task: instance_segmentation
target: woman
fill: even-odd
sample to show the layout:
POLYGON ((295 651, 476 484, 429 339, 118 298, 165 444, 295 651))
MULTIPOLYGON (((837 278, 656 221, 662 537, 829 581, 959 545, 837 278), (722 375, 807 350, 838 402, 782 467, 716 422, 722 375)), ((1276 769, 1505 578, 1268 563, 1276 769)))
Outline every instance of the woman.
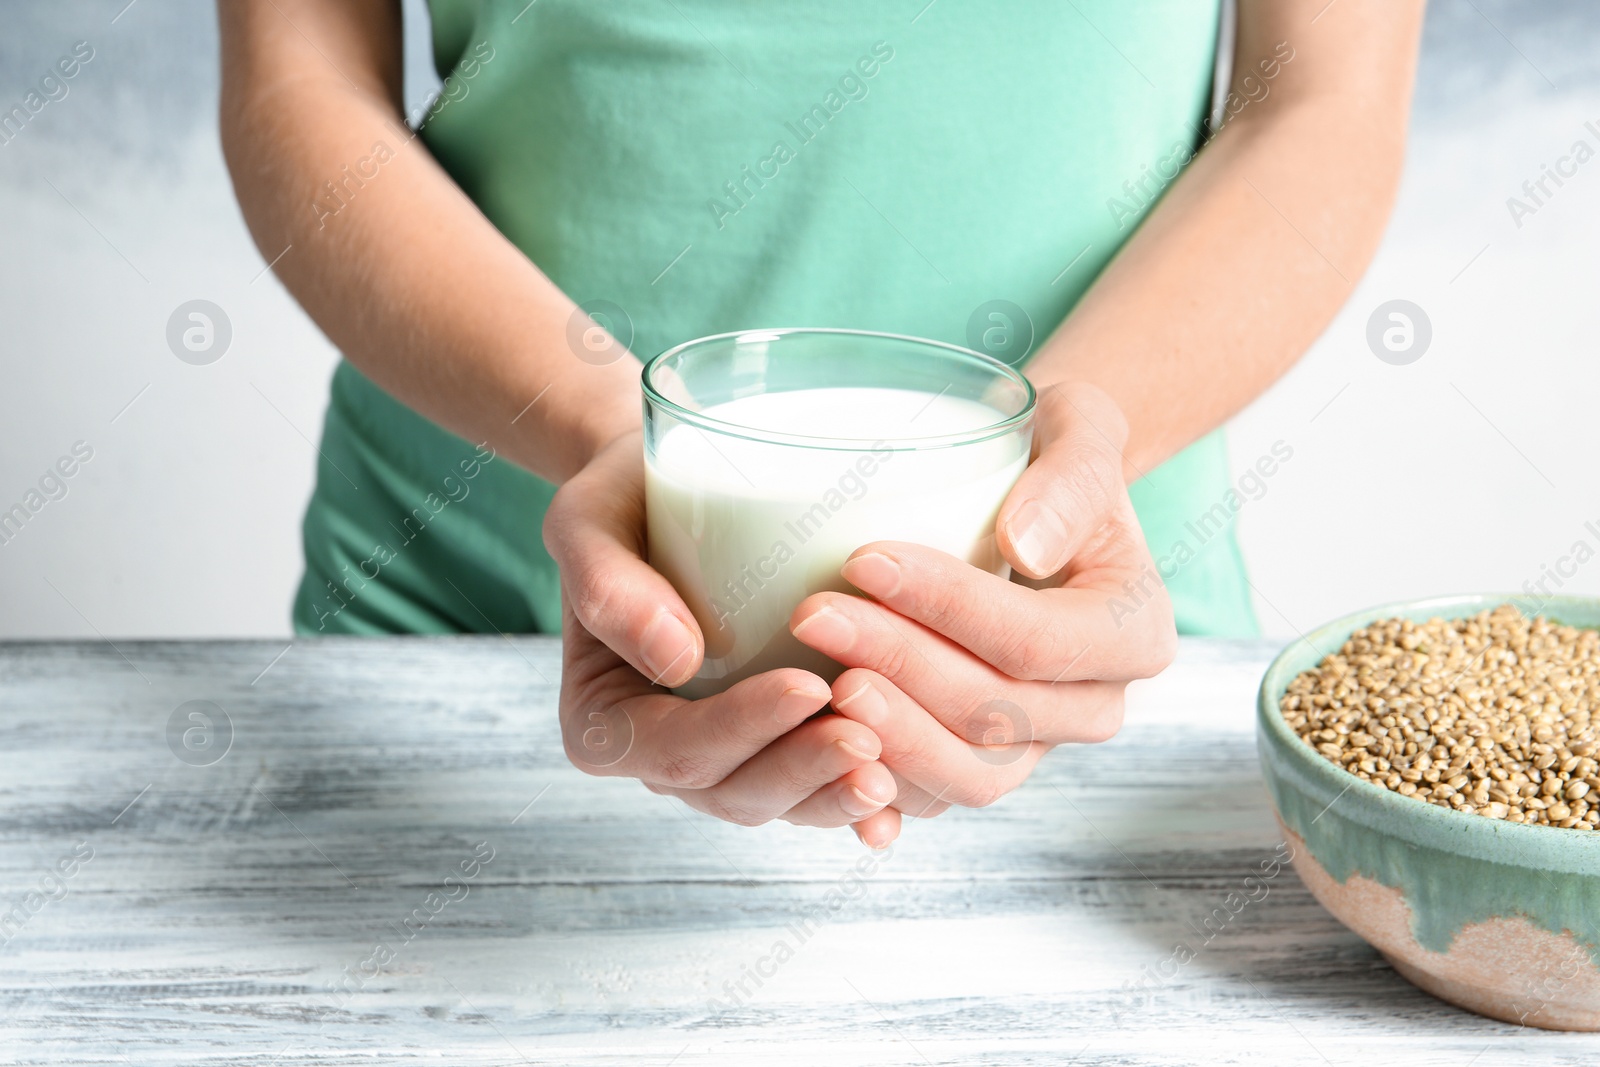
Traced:
POLYGON ((336 372, 306 536, 307 573, 294 607, 299 632, 563 631, 562 719, 569 755, 591 772, 627 775, 730 821, 849 825, 875 847, 897 835, 901 817, 987 803, 1020 783, 1052 744, 1106 739, 1120 726, 1124 685, 1170 661, 1175 632, 1249 633, 1255 624, 1232 530, 1180 556, 1186 522, 1211 513, 1232 482, 1218 427, 1288 368, 1331 318, 1374 251, 1398 181, 1423 0, 1240 0, 1225 125, 1209 121, 1221 0, 865 4, 812 0, 781 5, 707 0, 433 0, 434 54, 447 82, 415 139, 401 115, 401 24, 396 0, 224 0, 222 140, 240 201, 262 254, 347 358, 336 372), (844 575, 871 598, 821 594, 790 620, 797 637, 850 667, 832 686, 801 670, 768 672, 698 703, 665 692, 699 669, 704 637, 672 588, 643 562, 638 359, 693 336, 773 324, 846 326, 984 345, 1018 359, 1041 392, 1035 460, 1002 510, 998 541, 1020 577, 1007 583, 915 545, 864 545, 844 575))

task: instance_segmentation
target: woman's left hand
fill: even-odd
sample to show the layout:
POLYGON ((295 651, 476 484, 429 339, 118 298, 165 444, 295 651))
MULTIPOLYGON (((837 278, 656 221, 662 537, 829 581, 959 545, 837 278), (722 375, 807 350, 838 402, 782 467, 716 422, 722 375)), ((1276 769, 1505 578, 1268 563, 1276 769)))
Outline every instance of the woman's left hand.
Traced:
POLYGON ((935 816, 951 805, 985 806, 1017 787, 1052 746, 1065 742, 1096 743, 1109 739, 1121 726, 1126 684, 1164 670, 1177 652, 1173 613, 1127 493, 1122 456, 1128 425, 1115 401, 1093 385, 1048 387, 1037 400, 1034 458, 998 513, 997 538, 1005 559, 1033 584, 1007 580, 933 549, 899 542, 877 542, 859 548, 843 566, 844 577, 874 599, 829 592, 808 597, 790 617, 794 636, 849 668, 832 685, 832 707, 875 732, 900 791, 893 805, 854 826, 867 844, 882 848, 898 835, 902 815, 935 816))

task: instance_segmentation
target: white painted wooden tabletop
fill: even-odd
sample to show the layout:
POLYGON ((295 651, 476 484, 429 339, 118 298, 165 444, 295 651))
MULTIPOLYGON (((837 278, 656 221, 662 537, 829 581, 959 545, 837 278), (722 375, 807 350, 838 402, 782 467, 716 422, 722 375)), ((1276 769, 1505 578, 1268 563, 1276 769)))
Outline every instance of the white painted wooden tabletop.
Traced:
POLYGON ((1287 869, 1237 915, 1215 909, 1272 855, 1278 840, 1256 764, 1251 718, 1254 688, 1273 650, 1265 644, 1187 640, 1173 669, 1134 690, 1127 728, 1103 747, 1058 749, 1024 787, 994 807, 910 825, 900 844, 865 877, 855 872, 867 852, 846 832, 723 826, 625 780, 588 778, 566 764, 553 715, 559 649, 553 639, 455 638, 264 643, 0 644, 0 1062, 204 1064, 920 1064, 1589 1064, 1600 1062, 1600 1037, 1522 1030, 1459 1012, 1408 986, 1369 948, 1326 915, 1287 869), (209 767, 181 762, 168 742, 169 718, 189 700, 214 701, 231 723, 231 748, 209 767), (1197 954, 1182 966, 1169 962, 1179 941, 1197 954))

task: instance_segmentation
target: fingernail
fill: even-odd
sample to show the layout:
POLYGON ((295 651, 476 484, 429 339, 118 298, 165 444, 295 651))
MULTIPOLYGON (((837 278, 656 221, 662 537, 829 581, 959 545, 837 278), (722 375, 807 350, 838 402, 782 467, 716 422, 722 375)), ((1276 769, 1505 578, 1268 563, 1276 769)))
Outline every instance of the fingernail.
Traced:
POLYGON ((840 799, 840 807, 847 814, 853 817, 860 818, 870 815, 884 807, 885 802, 876 801, 869 797, 859 789, 852 785, 841 792, 840 799))
POLYGON ((676 685, 686 681, 687 664, 682 662, 694 652, 694 641, 688 630, 676 616, 662 609, 647 627, 640 639, 640 655, 650 673, 653 684, 676 685))
POLYGON ((842 575, 856 587, 869 594, 880 599, 892 597, 900 591, 901 581, 901 569, 899 564, 888 556, 878 553, 868 553, 849 559, 841 568, 842 575))
POLYGON ((1007 536, 1023 568, 1041 577, 1055 574, 1066 562, 1060 558, 1065 548, 1067 532, 1059 516, 1051 509, 1044 507, 1034 500, 1028 500, 1005 522, 1007 536))
POLYGON ((887 713, 887 702, 870 682, 863 682, 861 686, 842 699, 834 701, 833 705, 836 711, 844 711, 845 707, 849 707, 849 717, 870 727, 875 726, 883 721, 887 713))
POLYGON ((870 762, 876 760, 880 753, 870 753, 857 748, 841 739, 834 742, 841 749, 854 759, 865 762, 870 762))
POLYGON ((793 723, 808 717, 822 707, 829 698, 803 689, 791 688, 784 691, 775 703, 774 714, 777 721, 784 724, 793 723))
POLYGON ((851 825, 860 841, 872 850, 880 852, 888 847, 894 841, 894 835, 880 827, 874 829, 870 837, 859 825, 851 825))
POLYGON ((800 622, 792 631, 793 635, 808 645, 826 654, 837 655, 847 650, 855 640, 856 632, 854 625, 840 613, 831 608, 824 606, 800 622))

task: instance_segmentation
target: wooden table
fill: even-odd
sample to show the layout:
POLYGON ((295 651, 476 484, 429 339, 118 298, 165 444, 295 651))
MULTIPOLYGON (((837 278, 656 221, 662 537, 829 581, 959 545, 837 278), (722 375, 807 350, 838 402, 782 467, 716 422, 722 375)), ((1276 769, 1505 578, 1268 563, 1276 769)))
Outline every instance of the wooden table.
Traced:
POLYGON ((1236 914, 1223 904, 1273 853, 1278 839, 1257 768, 1251 720, 1254 687, 1274 649, 1268 644, 1190 640, 1164 677, 1135 688, 1125 731, 1106 746, 1058 750, 1024 787, 996 806, 911 825, 892 855, 877 862, 845 832, 723 826, 625 780, 588 778, 565 762, 553 714, 559 650, 552 639, 461 638, 295 642, 0 645, 0 910, 0 1061, 21 1063, 432 1064, 1185 1064, 1588 1064, 1600 1062, 1600 1037, 1524 1030, 1461 1013, 1408 986, 1369 948, 1326 915, 1287 869, 1236 914))

